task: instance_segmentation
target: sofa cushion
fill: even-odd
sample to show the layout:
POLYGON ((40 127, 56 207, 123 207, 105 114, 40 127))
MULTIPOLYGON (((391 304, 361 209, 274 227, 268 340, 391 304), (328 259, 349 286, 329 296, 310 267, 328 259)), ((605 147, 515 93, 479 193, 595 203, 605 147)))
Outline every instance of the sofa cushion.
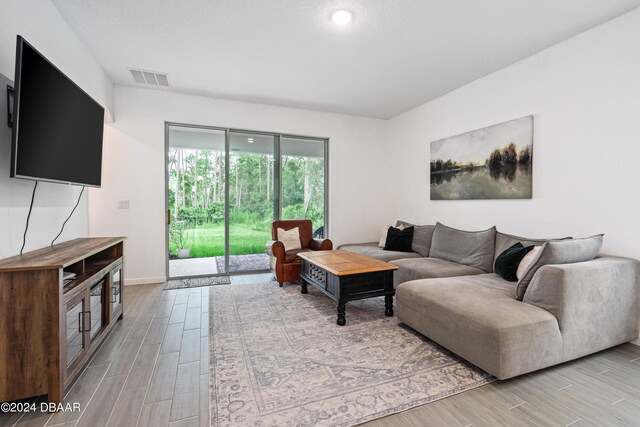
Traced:
POLYGON ((495 247, 495 240, 496 230, 495 226, 487 230, 474 232, 455 229, 444 225, 438 222, 435 227, 432 240, 429 256, 444 259, 480 269, 486 272, 492 272, 495 247))
POLYGON ((419 225, 414 227, 414 235, 412 245, 412 250, 417 253, 424 257, 430 256, 430 251, 433 233, 435 229, 435 225, 419 225))
POLYGON ((388 231, 385 245, 383 249, 389 251, 408 252, 412 252, 411 246, 413 238, 414 229, 412 225, 407 227, 397 228, 393 227, 389 227, 388 231))
POLYGON ((412 251, 417 253, 424 257, 429 257, 432 238, 435 227, 434 225, 414 225, 410 223, 404 221, 398 220, 396 226, 402 225, 407 226, 414 226, 414 232, 412 244, 412 251))
POLYGON ((519 241, 501 253, 496 259, 494 266, 495 273, 504 279, 508 281, 514 282, 518 280, 517 274, 516 273, 522 260, 534 247, 533 245, 524 247, 519 241))
POLYGON ((545 243, 541 248, 537 256, 525 272, 523 277, 518 282, 516 288, 516 299, 522 300, 529 284, 537 271, 541 266, 549 264, 562 264, 575 263, 589 261, 595 258, 601 248, 603 240, 603 235, 601 234, 586 238, 566 240, 552 240, 545 243))
POLYGON ((502 279, 497 274, 483 274, 470 276, 418 280, 400 284, 396 291, 397 315, 400 321, 500 379, 508 378, 561 362, 562 340, 556 318, 544 309, 515 300, 513 293, 513 284, 502 279))
POLYGON ((386 251, 382 248, 378 247, 378 242, 373 242, 369 243, 349 244, 342 245, 338 248, 374 258, 386 262, 399 259, 412 258, 418 258, 421 256, 414 252, 408 252, 386 251))
POLYGON ((479 269, 450 261, 431 257, 427 258, 419 257, 421 258, 401 259, 390 262, 399 267, 394 274, 394 285, 418 279, 461 276, 482 274, 486 272, 479 269))

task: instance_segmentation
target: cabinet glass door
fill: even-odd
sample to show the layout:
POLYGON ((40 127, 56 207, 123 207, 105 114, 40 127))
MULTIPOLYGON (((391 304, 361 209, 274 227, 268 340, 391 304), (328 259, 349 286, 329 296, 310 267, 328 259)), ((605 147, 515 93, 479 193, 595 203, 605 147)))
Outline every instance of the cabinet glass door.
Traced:
POLYGON ((106 280, 102 279, 101 281, 91 287, 89 300, 90 304, 89 317, 86 321, 88 321, 90 338, 92 340, 98 335, 103 328, 104 324, 103 308, 104 306, 104 299, 106 288, 106 280))
POLYGON ((112 318, 118 311, 122 309, 122 267, 119 267, 111 272, 111 312, 112 318))
POLYGON ((86 344, 84 340, 84 319, 83 313, 84 293, 79 295, 68 302, 65 307, 66 313, 66 333, 67 367, 70 367, 78 357, 86 348, 86 344))

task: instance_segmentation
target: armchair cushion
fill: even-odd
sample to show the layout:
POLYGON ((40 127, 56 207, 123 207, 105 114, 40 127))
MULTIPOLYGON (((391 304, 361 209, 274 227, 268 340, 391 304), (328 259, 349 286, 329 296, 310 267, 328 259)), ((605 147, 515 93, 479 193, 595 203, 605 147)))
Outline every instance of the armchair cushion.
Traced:
POLYGON ((289 263, 300 262, 300 258, 297 254, 304 252, 312 252, 312 250, 310 249, 295 249, 291 250, 287 250, 285 253, 284 263, 289 263))

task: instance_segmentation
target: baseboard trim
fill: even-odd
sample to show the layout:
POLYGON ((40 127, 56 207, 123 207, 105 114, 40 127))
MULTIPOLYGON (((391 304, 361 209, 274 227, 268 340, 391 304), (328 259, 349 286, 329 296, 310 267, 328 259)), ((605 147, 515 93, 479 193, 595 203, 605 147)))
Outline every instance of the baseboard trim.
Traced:
POLYGON ((134 279, 125 279, 124 284, 126 286, 138 285, 151 284, 155 284, 162 283, 166 282, 166 276, 161 276, 157 277, 153 277, 134 279))

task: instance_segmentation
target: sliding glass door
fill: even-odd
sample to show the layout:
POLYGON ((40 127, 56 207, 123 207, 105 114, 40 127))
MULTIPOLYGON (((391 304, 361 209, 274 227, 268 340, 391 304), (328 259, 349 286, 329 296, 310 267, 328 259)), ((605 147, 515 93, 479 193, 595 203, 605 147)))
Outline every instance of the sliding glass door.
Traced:
POLYGON ((277 138, 275 135, 230 131, 229 182, 229 272, 234 273, 269 270, 269 258, 265 252, 265 243, 271 239, 271 224, 276 216, 274 210, 277 191, 275 180, 275 154, 277 138))
POLYGON ((187 126, 168 125, 167 130, 168 151, 167 156, 167 191, 168 273, 170 277, 205 276, 226 273, 225 263, 226 245, 225 233, 226 215, 225 205, 226 193, 226 130, 187 126))
POLYGON ((328 141, 324 139, 230 129, 167 123, 166 127, 167 261, 167 273, 169 278, 180 278, 269 271, 269 259, 265 252, 265 243, 271 239, 271 224, 276 219, 290 219, 307 218, 313 220, 314 237, 326 237, 327 183, 326 177, 328 141))

